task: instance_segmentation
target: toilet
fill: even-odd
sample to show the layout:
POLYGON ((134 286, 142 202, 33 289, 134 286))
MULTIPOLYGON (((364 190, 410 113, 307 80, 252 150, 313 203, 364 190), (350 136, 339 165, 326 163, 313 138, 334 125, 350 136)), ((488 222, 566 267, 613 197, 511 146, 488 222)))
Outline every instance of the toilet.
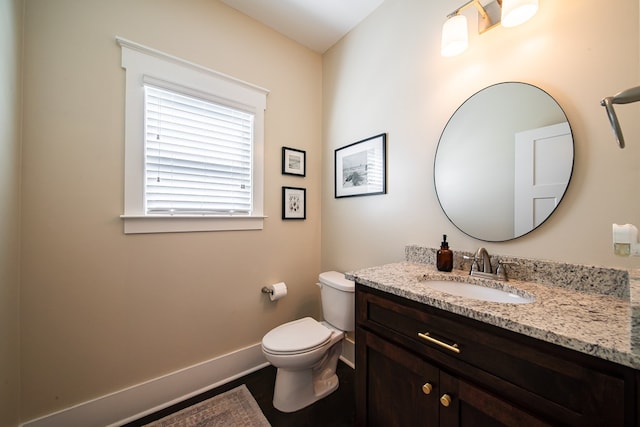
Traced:
POLYGON ((318 285, 321 289, 321 298, 324 320, 320 322, 310 317, 303 318, 286 323, 271 330, 262 338, 262 350, 265 357, 277 370, 273 402, 274 407, 283 412, 294 412, 308 406, 335 391, 339 384, 336 372, 337 363, 342 351, 342 343, 346 332, 354 330, 355 312, 354 282, 346 279, 343 274, 335 271, 320 273, 318 285))

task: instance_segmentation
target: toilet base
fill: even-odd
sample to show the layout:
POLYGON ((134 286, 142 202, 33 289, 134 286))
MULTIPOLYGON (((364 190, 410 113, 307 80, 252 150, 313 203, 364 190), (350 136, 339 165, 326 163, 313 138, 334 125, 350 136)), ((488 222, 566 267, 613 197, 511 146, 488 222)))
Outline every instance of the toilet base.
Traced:
POLYGON ((342 343, 341 341, 331 347, 323 359, 312 368, 301 370, 289 370, 281 368, 277 370, 274 392, 273 406, 280 411, 287 413, 295 412, 308 406, 334 392, 339 387, 339 380, 336 374, 337 362, 342 350, 342 343))
POLYGON ((275 390, 274 391, 273 406, 281 412, 289 413, 297 411, 306 407, 327 396, 337 389, 339 385, 339 381, 336 373, 329 379, 323 380, 321 386, 316 386, 310 378, 311 374, 309 370, 305 371, 286 371, 280 368, 277 373, 275 390), (303 387, 295 387, 301 385, 303 387))

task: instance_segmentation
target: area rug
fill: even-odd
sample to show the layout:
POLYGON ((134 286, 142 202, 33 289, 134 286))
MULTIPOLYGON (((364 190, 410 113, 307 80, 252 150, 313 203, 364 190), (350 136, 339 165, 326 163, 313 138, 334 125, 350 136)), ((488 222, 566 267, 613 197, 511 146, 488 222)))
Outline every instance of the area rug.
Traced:
POLYGON ((244 384, 233 389, 151 423, 145 426, 152 427, 225 427, 234 426, 269 427, 270 425, 257 403, 244 384))

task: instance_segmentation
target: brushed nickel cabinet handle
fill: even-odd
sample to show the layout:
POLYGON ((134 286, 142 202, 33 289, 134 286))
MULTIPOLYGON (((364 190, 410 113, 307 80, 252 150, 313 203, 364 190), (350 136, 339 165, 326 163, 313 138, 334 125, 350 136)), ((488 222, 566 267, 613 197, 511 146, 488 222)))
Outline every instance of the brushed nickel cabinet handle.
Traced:
POLYGON ((446 349, 456 353, 460 353, 461 351, 456 343, 450 345, 431 337, 428 332, 424 332, 426 333, 418 333, 419 337, 446 349))

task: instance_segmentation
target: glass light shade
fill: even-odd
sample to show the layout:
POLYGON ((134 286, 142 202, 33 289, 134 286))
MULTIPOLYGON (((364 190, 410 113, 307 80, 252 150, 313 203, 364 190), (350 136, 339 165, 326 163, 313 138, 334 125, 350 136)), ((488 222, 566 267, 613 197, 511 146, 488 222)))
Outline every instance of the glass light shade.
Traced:
POLYGON ((468 48, 468 37, 467 20, 464 15, 455 15, 447 20, 444 24, 442 30, 441 55, 447 57, 458 55, 468 48))
POLYGON ((535 15, 538 9, 538 0, 502 0, 502 9, 501 24, 505 27, 514 27, 525 22, 535 15))

